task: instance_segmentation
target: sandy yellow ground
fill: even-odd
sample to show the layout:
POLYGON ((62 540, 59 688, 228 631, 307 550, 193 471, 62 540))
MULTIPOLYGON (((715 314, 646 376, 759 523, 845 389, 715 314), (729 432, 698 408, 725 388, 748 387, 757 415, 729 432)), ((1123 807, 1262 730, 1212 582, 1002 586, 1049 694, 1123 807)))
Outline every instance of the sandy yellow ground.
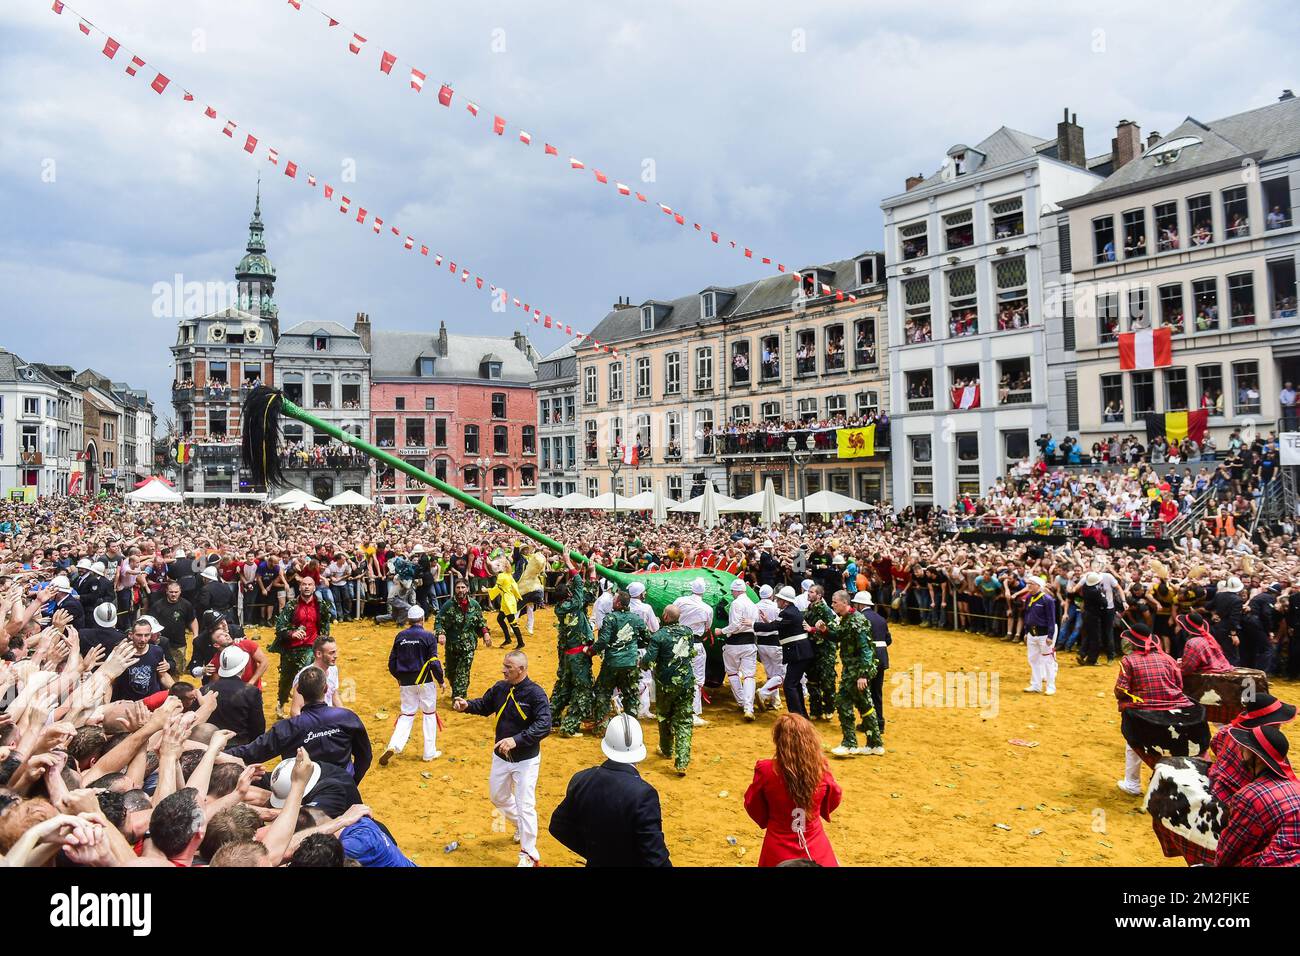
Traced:
MULTIPOLYGON (((1123 771, 1123 747, 1113 695, 1114 667, 1081 668, 1065 655, 1055 697, 1022 693, 1028 672, 1023 646, 965 634, 896 627, 886 694, 886 756, 830 759, 845 800, 826 829, 842 865, 940 866, 1030 866, 1183 865, 1163 858, 1139 799, 1123 795, 1114 784, 1123 771), (917 665, 927 674, 972 673, 992 695, 991 705, 937 706, 933 678, 922 677, 919 708, 910 681, 917 665)), ((374 765, 361 786, 363 796, 412 859, 422 866, 513 866, 518 850, 494 816, 486 794, 492 737, 491 719, 456 714, 444 696, 438 706, 446 724, 438 743, 444 757, 423 763, 419 723, 405 752, 384 768, 374 765)), ((743 800, 756 760, 771 755, 770 715, 745 725, 727 690, 715 689, 705 714, 711 725, 695 732, 689 776, 678 779, 669 762, 652 754, 657 732, 645 721, 651 755, 639 768, 660 793, 668 846, 675 865, 754 865, 763 836, 744 811, 743 800)), ((386 669, 394 627, 355 623, 336 625, 341 677, 352 708, 367 722, 377 757, 387 741, 398 709, 396 687, 386 669)), ((538 791, 540 854, 545 865, 574 865, 580 860, 550 837, 545 826, 574 772, 602 761, 598 739, 544 740, 538 791)), ((553 614, 547 609, 537 616, 537 635, 528 641, 532 677, 550 692, 556 668, 553 614)), ((499 677, 503 650, 478 649, 470 694, 480 693, 499 677)), ((839 743, 838 723, 817 723, 827 747, 839 743)), ((278 657, 266 679, 268 716, 273 703, 278 657)))

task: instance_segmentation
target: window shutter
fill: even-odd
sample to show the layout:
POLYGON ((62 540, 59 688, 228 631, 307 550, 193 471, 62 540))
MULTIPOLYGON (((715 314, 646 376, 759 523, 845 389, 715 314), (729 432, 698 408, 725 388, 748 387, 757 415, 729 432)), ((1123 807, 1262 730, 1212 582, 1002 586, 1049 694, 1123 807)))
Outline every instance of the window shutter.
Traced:
POLYGON ((1079 416, 1077 375, 1071 374, 1065 378, 1066 397, 1067 431, 1076 432, 1080 429, 1079 416))
POLYGON ((1063 275, 1072 272, 1072 263, 1070 239, 1070 227, 1068 222, 1062 221, 1058 227, 1060 273, 1063 275))
POLYGON ((1063 348, 1067 351, 1076 351, 1076 329, 1072 298, 1068 293, 1063 293, 1062 305, 1063 339, 1063 348))

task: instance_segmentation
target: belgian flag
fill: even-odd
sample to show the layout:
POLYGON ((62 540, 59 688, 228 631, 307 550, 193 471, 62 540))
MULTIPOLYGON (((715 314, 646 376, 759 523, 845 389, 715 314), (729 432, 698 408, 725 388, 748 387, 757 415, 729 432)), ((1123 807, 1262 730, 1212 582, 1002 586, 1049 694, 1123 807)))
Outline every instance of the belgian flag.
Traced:
POLYGON ((1164 436, 1171 445, 1189 439, 1201 444, 1205 439, 1208 420, 1208 409, 1187 412, 1173 412, 1161 414, 1151 414, 1146 417, 1148 443, 1159 436, 1164 436))

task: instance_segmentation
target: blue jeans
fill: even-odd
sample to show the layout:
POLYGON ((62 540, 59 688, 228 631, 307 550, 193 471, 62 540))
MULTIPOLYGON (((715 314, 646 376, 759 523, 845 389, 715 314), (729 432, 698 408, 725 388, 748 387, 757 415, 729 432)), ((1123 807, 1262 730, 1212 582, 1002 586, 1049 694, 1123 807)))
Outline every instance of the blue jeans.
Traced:
POLYGON ((931 620, 932 626, 939 628, 943 628, 945 624, 945 618, 946 606, 941 593, 937 596, 932 596, 932 611, 931 620))
POLYGON ((931 599, 929 591, 925 589, 915 589, 911 592, 914 597, 919 614, 919 623, 929 625, 931 618, 930 610, 931 608, 931 599))
POLYGON ((1060 650, 1067 651, 1071 649, 1081 636, 1082 616, 1080 610, 1072 604, 1067 608, 1067 616, 1058 636, 1057 645, 1060 650))
POLYGON ((338 614, 338 610, 335 604, 333 591, 331 587, 326 587, 322 586, 317 589, 316 593, 323 601, 329 605, 333 613, 333 617, 337 618, 338 614))

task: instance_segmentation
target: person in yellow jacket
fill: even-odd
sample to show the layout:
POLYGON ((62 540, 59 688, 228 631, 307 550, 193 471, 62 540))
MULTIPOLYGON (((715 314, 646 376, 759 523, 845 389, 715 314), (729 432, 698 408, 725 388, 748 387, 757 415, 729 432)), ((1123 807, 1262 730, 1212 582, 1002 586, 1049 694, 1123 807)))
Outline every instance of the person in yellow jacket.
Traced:
POLYGON ((487 592, 488 599, 497 610, 497 621, 503 633, 503 641, 500 647, 509 647, 511 643, 510 631, 513 630, 516 646, 519 650, 525 646, 517 621, 519 605, 522 596, 518 585, 509 570, 509 562, 505 559, 497 559, 489 567, 496 576, 494 582, 487 592))
POLYGON ((545 580, 546 562, 545 557, 530 543, 523 545, 524 567, 518 582, 518 588, 521 593, 521 603, 524 607, 527 619, 527 631, 530 637, 534 632, 534 611, 545 604, 545 580))

